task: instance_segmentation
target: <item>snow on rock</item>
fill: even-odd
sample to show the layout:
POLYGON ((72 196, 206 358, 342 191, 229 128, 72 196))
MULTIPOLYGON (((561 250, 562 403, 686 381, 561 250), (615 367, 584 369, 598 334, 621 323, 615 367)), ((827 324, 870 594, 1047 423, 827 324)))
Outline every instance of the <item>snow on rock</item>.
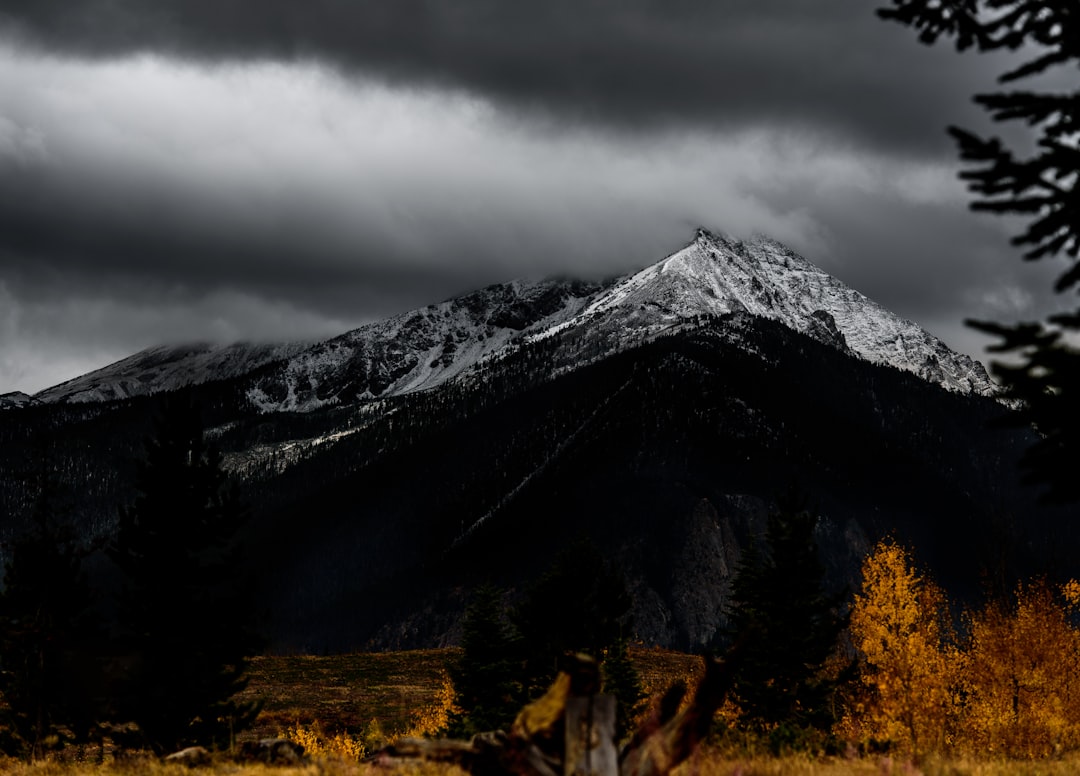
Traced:
POLYGON ((744 313, 777 320, 795 330, 871 361, 909 371, 953 391, 993 396, 996 389, 981 363, 949 349, 943 342, 910 321, 902 319, 772 239, 760 238, 744 242, 699 229, 693 242, 658 263, 616 281, 610 288, 596 296, 577 319, 534 335, 540 338, 567 331, 577 325, 596 327, 614 319, 630 337, 655 336, 697 317, 744 313))
POLYGON ((692 243, 650 267, 602 285, 574 281, 510 282, 389 318, 315 344, 156 347, 36 395, 36 401, 101 401, 178 388, 184 385, 250 374, 245 395, 262 412, 305 411, 426 390, 452 379, 467 376, 525 344, 559 335, 558 354, 551 364, 550 375, 570 370, 661 335, 694 326, 703 318, 723 317, 732 337, 753 315, 768 318, 855 356, 902 369, 956 392, 994 395, 995 387, 980 363, 951 349, 914 323, 898 317, 773 240, 763 238, 741 241, 699 229, 692 243))
POLYGON ((100 402, 173 390, 186 386, 244 375, 273 361, 286 358, 307 347, 308 343, 276 344, 245 344, 217 345, 200 343, 180 346, 160 346, 147 349, 107 366, 47 389, 35 395, 35 400, 46 402, 100 402))
POLYGON ((11 392, 0 394, 0 410, 7 409, 21 408, 36 403, 32 396, 20 391, 11 392))
POLYGON ((598 288, 582 282, 549 280, 536 283, 518 281, 489 287, 454 299, 372 323, 309 348, 256 380, 247 397, 262 411, 308 411, 323 406, 426 390, 456 377, 486 359, 521 341, 526 335, 574 318, 598 288))

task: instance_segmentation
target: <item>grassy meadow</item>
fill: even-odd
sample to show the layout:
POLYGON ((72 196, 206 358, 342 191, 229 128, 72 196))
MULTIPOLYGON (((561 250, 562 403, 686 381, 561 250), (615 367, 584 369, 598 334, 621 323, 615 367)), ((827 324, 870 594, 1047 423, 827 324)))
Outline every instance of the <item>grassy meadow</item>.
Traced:
MULTIPOLYGON (((265 656, 254 659, 246 697, 262 699, 264 705, 256 724, 240 740, 280 736, 296 738, 318 753, 302 768, 235 763, 222 756, 213 765, 192 769, 181 765, 161 763, 145 755, 121 756, 106 755, 104 763, 96 763, 96 752, 80 754, 67 749, 63 758, 44 762, 0 761, 0 773, 15 776, 179 776, 195 773, 247 776, 465 776, 459 769, 444 765, 424 764, 383 767, 356 759, 356 755, 369 753, 397 736, 423 734, 446 701, 447 670, 460 653, 455 649, 325 656, 265 656)), ((1036 761, 930 760, 917 765, 887 756, 857 757, 769 757, 707 746, 677 771, 679 776, 1069 776, 1080 772, 1080 757, 1036 761)), ((702 670, 700 658, 667 650, 632 649, 632 657, 648 693, 655 695, 681 676, 691 685, 702 670)))
MULTIPOLYGON (((243 695, 245 699, 262 698, 263 708, 254 728, 245 735, 246 739, 274 736, 290 729, 318 724, 327 734, 348 733, 359 736, 392 738, 404 734, 421 733, 432 711, 442 703, 448 669, 461 653, 456 648, 403 652, 369 653, 328 656, 266 656, 253 659, 250 685, 243 695)), ((631 656, 650 697, 666 689, 674 679, 682 677, 692 687, 704 669, 700 657, 660 649, 634 649, 631 656)))

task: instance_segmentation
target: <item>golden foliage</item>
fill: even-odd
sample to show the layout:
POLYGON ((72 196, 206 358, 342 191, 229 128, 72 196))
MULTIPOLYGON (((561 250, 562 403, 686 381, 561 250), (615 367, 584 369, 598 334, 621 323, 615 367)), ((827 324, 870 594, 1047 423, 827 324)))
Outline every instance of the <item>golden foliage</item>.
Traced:
POLYGON ((951 680, 958 657, 952 645, 944 592, 914 569, 907 551, 888 539, 878 544, 862 565, 863 587, 855 597, 850 618, 851 638, 861 660, 860 685, 836 732, 850 740, 888 742, 901 752, 917 755, 944 748, 957 700, 951 680))
POLYGON ((1080 748, 1080 632, 1070 621, 1070 615, 1080 604, 1080 583, 1071 581, 1056 591, 1044 580, 1018 586, 1011 602, 999 602, 965 614, 966 638, 958 647, 949 624, 948 608, 942 591, 914 569, 906 551, 889 540, 879 544, 863 564, 863 583, 851 609, 850 632, 861 663, 858 686, 847 706, 836 733, 853 741, 889 743, 902 753, 917 756, 951 747, 974 753, 1013 758, 1040 758, 1080 748))
MULTIPOLYGON (((1080 746, 1080 632, 1069 623, 1066 610, 1047 583, 1042 581, 1017 588, 1010 608, 995 603, 968 617, 969 635, 962 673, 965 696, 965 742, 972 751, 1019 757, 1043 757, 1080 746)), ((1068 584, 1062 592, 1067 601, 1071 591, 1068 584)))
POLYGON ((316 721, 309 725, 297 725, 278 733, 278 738, 285 738, 304 747, 305 753, 316 757, 327 757, 348 760, 359 760, 365 756, 367 749, 363 740, 359 737, 342 732, 331 735, 327 733, 319 722, 316 721))
POLYGON ((422 707, 412 715, 410 726, 404 734, 409 737, 429 737, 437 735, 446 730, 451 716, 455 713, 461 713, 456 703, 456 695, 453 683, 447 671, 440 671, 439 687, 432 702, 422 707))
POLYGON ((1080 606, 1080 581, 1073 579, 1062 585, 1062 595, 1070 608, 1074 609, 1080 606))

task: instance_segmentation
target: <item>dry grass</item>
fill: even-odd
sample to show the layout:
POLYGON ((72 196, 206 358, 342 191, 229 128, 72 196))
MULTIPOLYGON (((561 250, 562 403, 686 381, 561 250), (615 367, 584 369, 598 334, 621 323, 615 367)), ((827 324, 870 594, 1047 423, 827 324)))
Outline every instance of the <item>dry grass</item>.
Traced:
MULTIPOLYGON (((1076 757, 1043 761, 931 760, 918 766, 884 757, 856 759, 799 757, 727 759, 707 750, 679 768, 675 776, 1072 776, 1080 771, 1080 758, 1076 757)), ((26 764, 15 761, 0 761, 0 772, 14 776, 197 776, 202 773, 211 776, 465 776, 461 770, 449 766, 430 764, 381 768, 372 764, 355 763, 329 758, 316 760, 303 767, 275 767, 221 762, 208 767, 191 769, 177 765, 167 765, 147 760, 109 763, 99 766, 51 763, 26 764)))
POLYGON ((664 649, 632 646, 629 652, 631 660, 638 672, 647 697, 654 697, 666 691, 674 681, 682 679, 689 688, 693 688, 704 674, 704 663, 701 657, 664 649))
MULTIPOLYGON (((436 649, 406 652, 364 653, 320 657, 310 656, 267 656, 255 658, 251 667, 251 683, 243 695, 245 699, 261 698, 265 706, 248 738, 275 736, 281 731, 319 723, 328 734, 348 733, 356 735, 370 731, 374 721, 387 738, 425 727, 423 718, 445 702, 442 696, 446 671, 460 656, 459 649, 436 649)), ((631 648, 631 657, 641 676, 645 692, 651 697, 664 691, 676 678, 683 678, 691 688, 703 673, 702 658, 673 651, 648 648, 631 648)))
POLYGON ((313 758, 310 764, 299 767, 241 764, 225 761, 218 762, 209 766, 192 768, 176 764, 167 764, 147 759, 135 759, 125 762, 109 762, 102 765, 92 765, 72 763, 30 763, 0 760, 0 773, 11 776, 197 776, 201 774, 205 776, 392 776, 467 776, 462 770, 442 765, 427 764, 400 767, 389 770, 369 764, 356 763, 334 758, 313 758))
POLYGON ((798 756, 724 759, 706 751, 682 766, 677 772, 678 776, 1072 776, 1080 772, 1080 757, 1034 761, 980 760, 970 758, 952 759, 931 759, 917 765, 909 761, 880 756, 860 758, 814 758, 798 756))
POLYGON ((328 734, 347 733, 358 734, 377 725, 388 737, 410 730, 418 718, 438 702, 446 669, 458 658, 460 650, 442 649, 405 652, 365 653, 321 657, 307 656, 267 656, 254 659, 250 670, 251 682, 243 695, 245 699, 262 698, 264 707, 249 737, 258 738, 277 735, 278 731, 319 723, 328 734))
MULTIPOLYGON (((255 734, 259 737, 275 734, 277 730, 320 722, 328 732, 360 731, 375 718, 387 734, 405 731, 434 704, 439 704, 444 673, 460 656, 459 649, 435 649, 405 652, 365 653, 319 657, 311 656, 267 656, 255 658, 252 663, 250 685, 243 695, 244 699, 263 698, 263 712, 256 724, 255 734)), ((653 648, 631 647, 630 654, 649 696, 662 692, 677 678, 683 678, 692 687, 704 670, 701 658, 683 653, 653 648)))

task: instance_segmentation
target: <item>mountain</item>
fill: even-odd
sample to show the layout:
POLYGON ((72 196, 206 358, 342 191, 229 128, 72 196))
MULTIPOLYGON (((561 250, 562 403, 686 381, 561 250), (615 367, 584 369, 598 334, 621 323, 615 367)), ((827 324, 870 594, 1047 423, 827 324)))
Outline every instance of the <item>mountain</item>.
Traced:
POLYGON ((885 364, 913 373, 953 391, 993 395, 994 387, 980 362, 951 351, 944 343, 915 324, 900 318, 826 273, 776 241, 760 237, 747 243, 698 229, 694 242, 658 263, 618 281, 595 297, 578 317, 537 336, 573 326, 618 326, 642 341, 699 316, 742 312, 779 321, 787 327, 874 363, 885 364))
POLYGON ((624 573, 633 596, 636 635, 649 643, 699 649, 723 636, 733 574, 782 493, 795 487, 814 509, 822 557, 835 590, 855 585, 860 561, 873 542, 888 534, 910 545, 952 593, 972 600, 988 580, 999 586, 1029 573, 1076 574, 1080 535, 1068 511, 1041 506, 1017 476, 1017 462, 1034 435, 1014 426, 981 367, 769 239, 739 241, 700 230, 690 244, 649 268, 602 284, 556 280, 500 284, 308 345, 171 348, 145 352, 47 392, 0 416, 0 533, 11 535, 30 519, 44 468, 56 485, 50 499, 70 515, 87 541, 100 542, 114 529, 117 510, 131 500, 135 471, 153 418, 173 395, 195 402, 241 497, 252 507, 247 541, 250 573, 268 610, 266 626, 274 650, 315 651, 434 645, 453 641, 470 589, 489 580, 520 596, 567 543, 584 536, 624 573))
POLYGON ((583 358, 602 358, 710 316, 742 312, 779 321, 790 328, 869 361, 909 371, 953 391, 993 395, 995 389, 980 362, 952 351, 933 335, 881 307, 775 241, 763 237, 744 242, 698 229, 691 244, 644 270, 604 284, 551 280, 535 283, 519 281, 489 287, 461 297, 395 316, 313 345, 256 345, 156 347, 42 392, 34 398, 43 401, 100 401, 171 390, 186 385, 250 374, 266 364, 278 363, 252 377, 247 399, 263 412, 303 411, 426 390, 467 373, 523 345, 562 333, 564 342, 577 341, 560 362, 562 368, 576 368, 583 358))
POLYGON ((906 370, 956 392, 992 395, 995 388, 981 364, 950 349, 933 335, 881 307, 778 243, 762 238, 744 243, 699 229, 690 245, 642 271, 599 286, 553 281, 538 284, 514 283, 496 286, 358 329, 296 355, 257 381, 247 395, 263 411, 300 410, 424 390, 458 377, 523 345, 560 334, 565 347, 553 370, 578 368, 585 359, 603 358, 709 316, 743 312, 779 321, 792 329, 867 360, 906 370))

